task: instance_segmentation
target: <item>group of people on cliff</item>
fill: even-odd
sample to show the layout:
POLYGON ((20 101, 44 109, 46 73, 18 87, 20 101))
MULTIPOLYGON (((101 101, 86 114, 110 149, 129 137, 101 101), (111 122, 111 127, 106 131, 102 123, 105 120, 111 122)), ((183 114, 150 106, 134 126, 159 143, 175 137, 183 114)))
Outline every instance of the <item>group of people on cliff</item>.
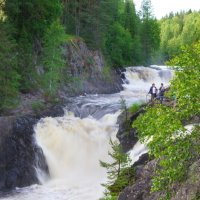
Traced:
POLYGON ((161 83, 161 85, 159 89, 157 89, 157 86, 156 88, 155 83, 153 83, 152 86, 151 86, 148 94, 151 94, 151 101, 155 101, 153 100, 158 99, 160 100, 160 103, 162 103, 164 99, 165 88, 163 83, 161 83))

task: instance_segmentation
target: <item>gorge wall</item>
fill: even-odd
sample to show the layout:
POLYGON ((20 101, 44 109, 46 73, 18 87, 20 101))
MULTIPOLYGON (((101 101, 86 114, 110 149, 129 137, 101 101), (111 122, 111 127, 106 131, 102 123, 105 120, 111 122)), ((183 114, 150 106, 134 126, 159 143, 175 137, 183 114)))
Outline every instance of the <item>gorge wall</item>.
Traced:
POLYGON ((70 96, 74 96, 79 95, 84 93, 93 94, 107 94, 119 92, 122 88, 121 83, 122 85, 121 75, 120 71, 112 69, 106 65, 105 59, 101 52, 97 50, 90 50, 87 46, 82 39, 74 39, 64 45, 64 56, 68 66, 67 67, 66 73, 68 73, 72 76, 72 80, 66 85, 61 89, 63 89, 62 93, 64 93, 70 96))

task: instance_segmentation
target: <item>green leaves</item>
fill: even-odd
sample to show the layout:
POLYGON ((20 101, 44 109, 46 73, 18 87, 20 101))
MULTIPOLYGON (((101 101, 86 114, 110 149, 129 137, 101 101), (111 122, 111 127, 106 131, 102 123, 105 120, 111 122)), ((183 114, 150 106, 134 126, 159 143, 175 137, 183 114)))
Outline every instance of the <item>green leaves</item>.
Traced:
POLYGON ((187 119, 191 117, 191 116, 198 115, 200 114, 200 96, 199 92, 200 84, 200 53, 199 55, 200 49, 200 42, 199 42, 189 47, 187 47, 183 48, 182 53, 181 55, 176 57, 173 59, 168 63, 169 65, 178 66, 178 71, 176 72, 176 76, 174 80, 172 82, 171 93, 172 93, 176 94, 176 98, 178 103, 178 108, 177 109, 181 111, 182 118, 186 118, 187 119))
POLYGON ((0 61, 1 59, 0 66, 0 86, 1 84, 0 91, 0 110, 6 108, 12 107, 13 105, 17 103, 16 99, 17 97, 19 85, 20 76, 17 72, 17 54, 16 43, 11 33, 12 33, 13 29, 10 25, 11 24, 5 23, 0 21, 0 39, 1 37, 0 46, 0 61))
POLYGON ((165 18, 160 21, 161 29, 161 35, 160 33, 161 39, 161 44, 160 46, 161 50, 162 55, 163 53, 164 58, 171 58, 175 55, 178 55, 181 51, 181 46, 185 45, 189 45, 196 42, 200 39, 200 33, 199 35, 200 29, 200 19, 199 21, 200 16, 200 12, 194 11, 195 12, 190 12, 186 13, 184 12, 178 13, 176 14, 171 17, 171 16, 165 18))
POLYGON ((59 21, 54 21, 51 25, 47 30, 45 35, 44 38, 44 43, 43 56, 42 58, 44 66, 44 72, 42 80, 42 84, 46 92, 50 95, 54 95, 57 90, 59 84, 62 80, 62 70, 65 65, 64 58, 63 60, 62 53, 62 49, 61 44, 63 44, 66 36, 63 28, 60 24, 59 21))
POLYGON ((176 107, 170 107, 163 105, 157 105, 147 108, 146 113, 139 116, 133 124, 133 127, 137 129, 140 140, 148 146, 150 154, 151 154, 160 161, 153 182, 152 191, 164 191, 162 190, 170 191, 170 190, 175 182, 183 180, 191 163, 198 157, 200 156, 200 149, 199 145, 200 139, 199 135, 200 131, 199 126, 193 129, 190 135, 183 126, 182 122, 188 120, 193 116, 200 116, 200 97, 199 93, 200 83, 200 59, 199 55, 200 49, 200 42, 199 42, 189 47, 184 48, 182 54, 176 57, 167 64, 176 66, 175 77, 171 83, 170 92, 169 96, 176 95, 176 107))

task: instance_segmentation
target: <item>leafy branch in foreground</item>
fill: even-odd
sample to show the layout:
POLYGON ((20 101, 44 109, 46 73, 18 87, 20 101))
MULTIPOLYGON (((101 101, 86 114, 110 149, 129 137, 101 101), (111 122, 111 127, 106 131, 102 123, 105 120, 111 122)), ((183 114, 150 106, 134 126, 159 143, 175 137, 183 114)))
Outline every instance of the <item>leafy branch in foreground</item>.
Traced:
POLYGON ((147 108, 146 113, 139 116, 132 126, 137 129, 140 140, 146 143, 149 149, 149 153, 155 156, 155 158, 159 160, 159 166, 153 179, 152 191, 166 191, 170 192, 175 183, 183 180, 188 171, 189 166, 197 159, 200 158, 200 135, 199 137, 200 130, 199 125, 195 125, 189 133, 183 125, 183 121, 190 120, 192 116, 200 116, 200 97, 199 93, 200 83, 200 59, 199 55, 200 49, 200 42, 199 42, 190 47, 184 48, 182 54, 168 63, 174 66, 179 66, 172 81, 170 93, 176 95, 177 106, 173 108, 163 105, 157 105, 147 108))

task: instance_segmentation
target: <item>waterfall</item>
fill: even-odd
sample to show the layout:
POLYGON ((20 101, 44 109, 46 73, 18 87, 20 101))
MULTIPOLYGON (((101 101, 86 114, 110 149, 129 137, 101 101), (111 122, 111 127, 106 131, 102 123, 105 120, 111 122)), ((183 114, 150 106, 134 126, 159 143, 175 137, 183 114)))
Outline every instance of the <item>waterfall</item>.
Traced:
MULTIPOLYGON (((79 199, 83 199, 84 193, 83 191, 90 188, 90 194, 87 194, 87 198, 92 200, 100 198, 102 195, 103 189, 101 185, 106 179, 106 170, 99 165, 99 160, 108 161, 108 151, 110 151, 109 138, 113 138, 114 140, 118 129, 116 123, 119 112, 112 114, 108 114, 98 120, 91 117, 81 119, 75 116, 71 113, 66 113, 64 117, 54 118, 46 118, 40 121, 35 128, 36 133, 36 139, 43 150, 46 157, 49 168, 51 180, 51 184, 65 184, 69 188, 75 192, 77 188, 81 189, 79 199), (93 185, 93 188, 90 186, 93 185)), ((72 198, 70 195, 65 197, 72 198)))
POLYGON ((146 95, 147 94, 152 83, 155 83, 157 88, 159 88, 161 83, 164 83, 165 86, 169 86, 169 82, 172 78, 174 74, 174 71, 168 68, 164 67, 153 66, 153 68, 147 67, 128 67, 126 70, 125 75, 126 79, 124 82, 123 86, 124 90, 120 93, 125 96, 130 96, 135 97, 138 99, 145 99, 146 95))
MULTIPOLYGON (((116 139, 116 134, 118 130, 117 119, 120 113, 120 100, 122 96, 129 107, 133 102, 144 101, 152 82, 156 83, 158 88, 162 81, 166 86, 173 75, 173 71, 166 68, 161 68, 153 66, 153 68, 141 67, 128 67, 125 73, 126 80, 123 85, 124 90, 117 94, 103 95, 87 95, 68 99, 69 103, 66 108, 66 112, 64 116, 55 118, 48 117, 40 120, 35 127, 35 135, 37 143, 42 149, 46 158, 49 169, 50 176, 49 180, 39 171, 38 175, 43 185, 35 185, 17 190, 17 194, 6 198, 8 200, 33 200, 37 199, 44 200, 97 200, 103 196, 104 188, 100 185, 106 181, 106 170, 99 165, 99 160, 108 161, 111 159, 108 155, 108 151, 110 151, 109 138, 116 139)), ((145 147, 138 142, 130 152, 131 157, 133 162, 137 160, 139 156, 147 151, 145 147)))

